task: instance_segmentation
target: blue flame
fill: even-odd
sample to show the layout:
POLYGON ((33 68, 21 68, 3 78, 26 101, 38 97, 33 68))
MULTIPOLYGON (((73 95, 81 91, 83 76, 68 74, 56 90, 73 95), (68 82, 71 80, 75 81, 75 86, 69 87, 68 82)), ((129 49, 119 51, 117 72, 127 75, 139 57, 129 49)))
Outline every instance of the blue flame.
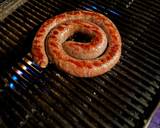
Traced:
POLYGON ((97 7, 95 6, 90 6, 95 10, 97 10, 97 7))
POLYGON ((12 80, 17 81, 18 80, 17 76, 13 75, 12 78, 12 80))
POLYGON ((10 83, 9 86, 11 89, 15 89, 15 87, 13 83, 10 83))
POLYGON ((89 7, 85 6, 82 7, 87 10, 91 10, 89 7))
POLYGON ((111 9, 107 9, 107 11, 114 15, 119 16, 121 15, 117 12, 111 9))

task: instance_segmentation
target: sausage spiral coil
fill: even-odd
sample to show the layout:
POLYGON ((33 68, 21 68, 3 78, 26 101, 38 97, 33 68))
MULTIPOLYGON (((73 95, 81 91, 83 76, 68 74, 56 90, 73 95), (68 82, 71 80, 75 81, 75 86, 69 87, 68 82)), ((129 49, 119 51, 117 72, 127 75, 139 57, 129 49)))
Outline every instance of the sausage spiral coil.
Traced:
POLYGON ((47 67, 48 61, 55 63, 58 67, 68 73, 78 77, 92 77, 97 76, 103 74, 108 71, 119 61, 121 53, 121 48, 122 44, 120 35, 116 27, 109 18, 97 12, 80 10, 81 11, 69 11, 53 17, 42 24, 35 37, 33 41, 32 48, 32 55, 35 62, 43 68, 47 67), (66 40, 77 32, 85 33, 91 37, 91 41, 86 43, 71 41, 66 40))

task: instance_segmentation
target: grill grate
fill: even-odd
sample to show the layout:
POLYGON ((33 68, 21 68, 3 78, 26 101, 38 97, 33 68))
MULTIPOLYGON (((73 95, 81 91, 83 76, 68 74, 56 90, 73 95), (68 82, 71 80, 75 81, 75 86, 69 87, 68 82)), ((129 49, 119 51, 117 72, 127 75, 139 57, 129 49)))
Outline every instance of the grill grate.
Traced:
POLYGON ((0 101, 1 105, 0 108, 1 112, 0 119, 0 126, 5 128, 10 127, 22 127, 31 128, 38 127, 42 128, 63 127, 80 127, 89 127, 94 128, 101 127, 114 128, 112 127, 123 128, 135 128, 144 126, 144 120, 148 119, 149 116, 158 102, 159 97, 160 69, 159 60, 160 62, 159 41, 159 13, 160 9, 158 8, 160 4, 159 0, 150 1, 126 0, 122 1, 116 0, 111 1, 107 0, 92 1, 88 0, 83 1, 77 0, 74 1, 70 0, 63 1, 59 0, 51 0, 47 1, 29 0, 1 22, 0 31, 1 38, 0 47, 0 57, 2 61, 0 63, 2 76, 0 76, 0 86, 2 86, 0 101), (48 66, 45 70, 43 70, 33 63, 30 53, 29 53, 34 35, 41 23, 52 16, 68 10, 74 10, 76 9, 84 9, 97 11, 106 15, 115 23, 121 33, 123 44, 123 49, 120 63, 115 66, 111 71, 101 76, 94 78, 76 78, 64 73, 58 69, 53 64, 48 66))

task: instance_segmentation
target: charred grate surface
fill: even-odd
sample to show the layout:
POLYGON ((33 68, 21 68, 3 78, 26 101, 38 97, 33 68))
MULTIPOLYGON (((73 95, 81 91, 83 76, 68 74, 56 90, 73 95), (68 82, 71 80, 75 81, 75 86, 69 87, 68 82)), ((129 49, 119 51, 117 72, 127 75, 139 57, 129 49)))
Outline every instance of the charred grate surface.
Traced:
POLYGON ((160 18, 159 13, 160 9, 159 8, 160 4, 159 0, 150 1, 126 0, 122 1, 118 0, 108 1, 110 0, 94 0, 90 1, 70 0, 63 1, 59 0, 41 0, 41 2, 37 0, 29 0, 1 22, 0 31, 1 40, 0 43, 0 67, 1 71, 0 82, 1 91, 0 104, 0 127, 5 128, 21 127, 28 128, 52 128, 77 127, 96 128, 100 127, 113 128, 136 128, 144 126, 144 120, 148 119, 149 116, 158 102, 160 91, 160 55, 159 22, 160 18), (114 67, 111 71, 101 76, 94 78, 75 78, 57 69, 55 65, 50 65, 44 70, 40 69, 37 65, 32 62, 30 51, 32 40, 41 23, 52 16, 68 10, 74 10, 77 9, 84 9, 98 11, 108 16, 117 26, 121 34, 123 43, 123 49, 120 63, 114 67))

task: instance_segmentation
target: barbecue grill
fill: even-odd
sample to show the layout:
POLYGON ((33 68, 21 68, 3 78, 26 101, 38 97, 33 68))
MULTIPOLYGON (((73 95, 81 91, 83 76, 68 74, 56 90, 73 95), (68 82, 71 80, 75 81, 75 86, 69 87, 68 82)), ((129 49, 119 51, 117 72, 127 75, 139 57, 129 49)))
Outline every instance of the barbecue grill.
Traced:
POLYGON ((1 15, 0 38, 0 97, 0 128, 15 128, 19 127, 28 128, 58 128, 63 127, 70 128, 74 127, 81 128, 85 127, 90 128, 106 127, 107 128, 142 128, 146 123, 158 103, 160 96, 160 52, 159 25, 160 16, 159 14, 160 0, 122 0, 83 0, 64 0, 30 0, 18 3, 9 5, 10 0, 2 0, 0 4, 2 17, 1 15), (46 69, 42 69, 32 61, 32 57, 30 53, 32 42, 36 32, 42 23, 47 19, 53 16, 69 10, 80 10, 78 9, 93 10, 99 12, 109 17, 116 25, 121 35, 123 44, 122 56, 119 63, 110 71, 103 75, 93 78, 77 78, 67 74, 60 70, 53 64, 49 64, 46 69))

